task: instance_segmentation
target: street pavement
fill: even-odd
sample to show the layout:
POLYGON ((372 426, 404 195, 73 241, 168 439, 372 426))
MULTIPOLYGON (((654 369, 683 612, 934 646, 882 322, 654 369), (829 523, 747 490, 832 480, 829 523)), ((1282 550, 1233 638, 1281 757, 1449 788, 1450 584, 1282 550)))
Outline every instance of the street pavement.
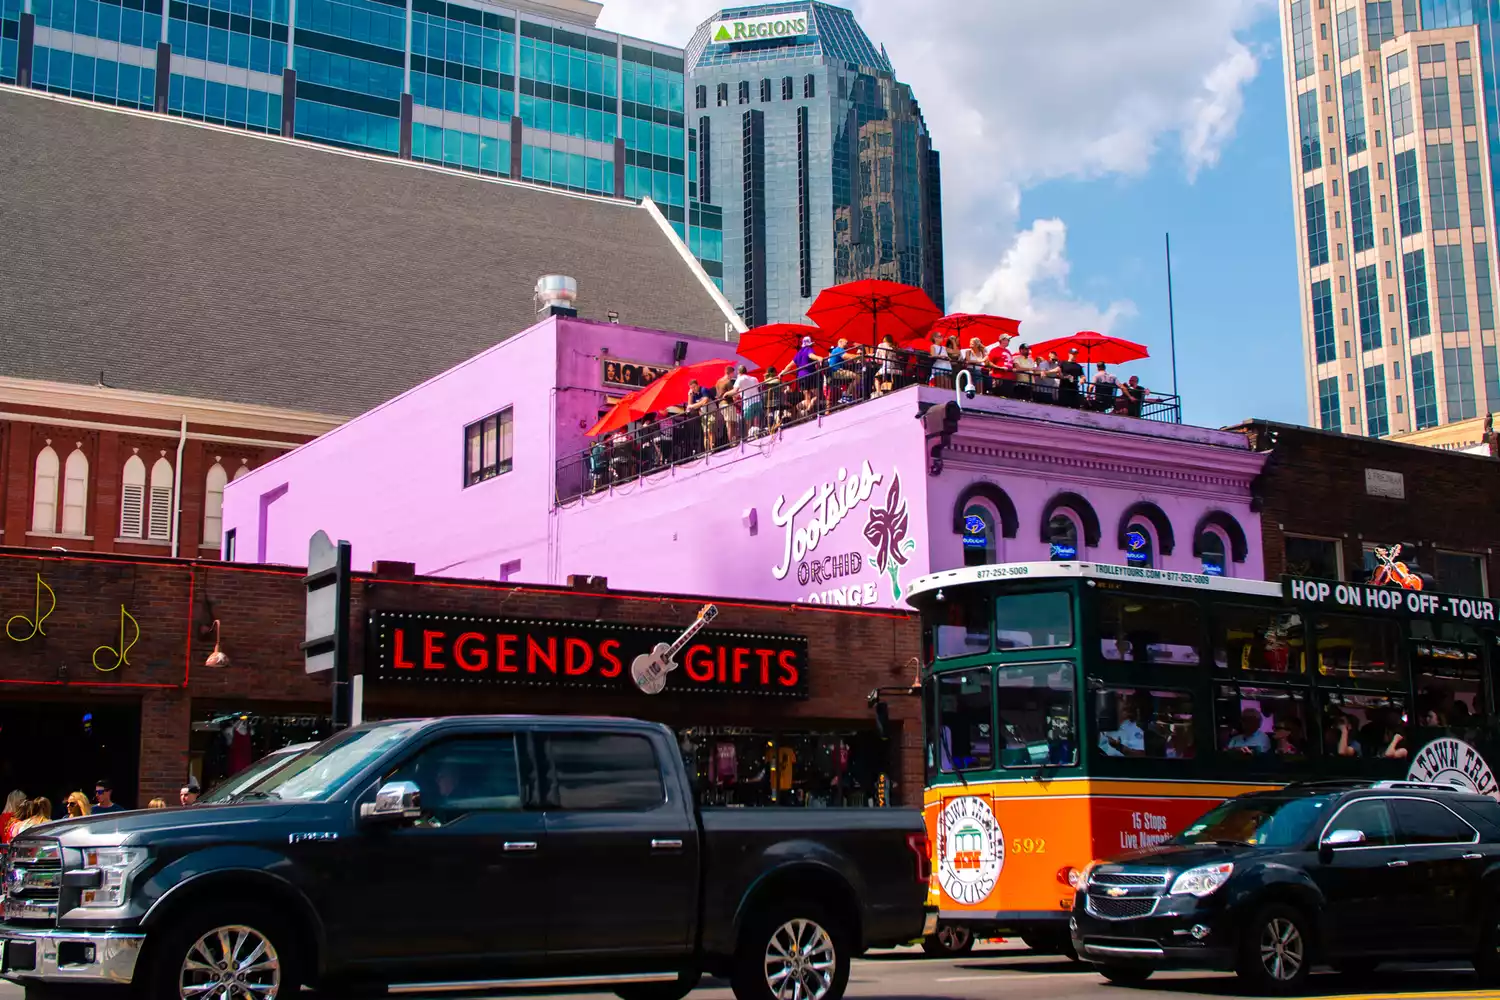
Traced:
MULTIPOLYGON (((1016 946, 986 944, 958 960, 931 960, 914 949, 875 953, 855 963, 848 996, 873 1000, 1008 1000, 1012 998, 1044 998, 1048 1000, 1129 1000, 1153 998, 1235 998, 1243 996, 1231 976, 1188 972, 1157 974, 1144 989, 1113 986, 1085 965, 1037 955, 1016 946)), ((1329 972, 1313 976, 1306 997, 1316 1000, 1467 1000, 1474 998, 1500 999, 1500 990, 1481 990, 1471 970, 1452 964, 1387 966, 1372 979, 1354 979, 1329 972)), ((734 1000, 727 984, 710 981, 692 995, 692 1000, 734 1000)), ((7 983, 0 983, 0 1000, 22 1000, 22 990, 7 983)), ((573 995, 569 1000, 615 1000, 612 994, 573 995)), ((453 1000, 453 994, 442 994, 443 1000, 453 1000)))

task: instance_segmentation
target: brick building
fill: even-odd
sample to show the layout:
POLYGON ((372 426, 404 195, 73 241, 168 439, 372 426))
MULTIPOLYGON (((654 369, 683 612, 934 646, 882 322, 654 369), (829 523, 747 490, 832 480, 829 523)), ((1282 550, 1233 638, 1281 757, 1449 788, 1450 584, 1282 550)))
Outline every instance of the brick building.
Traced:
MULTIPOLYGON (((917 802, 921 786, 921 735, 915 698, 890 697, 889 742, 881 741, 865 697, 875 688, 906 688, 915 678, 920 645, 915 620, 905 614, 738 601, 718 602, 719 616, 685 649, 664 693, 645 696, 628 681, 631 653, 679 634, 701 607, 696 600, 578 588, 527 587, 413 577, 407 564, 380 564, 353 584, 351 670, 365 673, 363 708, 365 719, 442 713, 521 712, 633 715, 673 725, 703 782, 705 801, 750 804, 771 800, 818 805, 866 804, 880 772, 895 777, 896 801, 917 802)), ((300 649, 305 604, 300 570, 117 555, 45 553, 6 548, 0 559, 0 786, 54 799, 107 775, 129 806, 174 795, 190 771, 208 783, 278 745, 327 736, 330 692, 326 677, 305 674, 300 649), (217 622, 227 666, 207 668, 217 622)))
POLYGON ((1485 597, 1500 593, 1494 555, 1500 539, 1496 500, 1500 497, 1500 461, 1485 456, 1347 436, 1290 425, 1253 421, 1236 428, 1247 435, 1253 448, 1271 456, 1253 490, 1261 517, 1266 577, 1273 580, 1288 572, 1327 579, 1364 581, 1377 563, 1376 549, 1401 545, 1400 560, 1427 577, 1427 589, 1485 597))

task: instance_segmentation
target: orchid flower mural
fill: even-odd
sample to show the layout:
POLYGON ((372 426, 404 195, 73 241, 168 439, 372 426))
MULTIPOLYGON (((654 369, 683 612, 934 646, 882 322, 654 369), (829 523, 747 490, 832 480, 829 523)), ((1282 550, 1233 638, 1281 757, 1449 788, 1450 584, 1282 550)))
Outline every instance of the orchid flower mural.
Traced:
POLYGON ((893 476, 883 507, 875 507, 870 510, 863 535, 875 548, 875 555, 869 558, 870 564, 880 572, 889 574, 892 581, 892 597, 898 600, 901 596, 899 581, 900 567, 907 563, 907 554, 916 548, 915 540, 906 538, 909 520, 906 501, 902 494, 900 478, 898 473, 893 476))

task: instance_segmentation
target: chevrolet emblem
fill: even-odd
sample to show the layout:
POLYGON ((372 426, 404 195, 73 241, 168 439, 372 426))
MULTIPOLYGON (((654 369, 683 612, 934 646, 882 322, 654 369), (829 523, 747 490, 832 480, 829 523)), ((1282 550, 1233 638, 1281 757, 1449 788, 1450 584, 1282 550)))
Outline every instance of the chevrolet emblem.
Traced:
POLYGON ((1120 897, 1126 895, 1128 890, 1122 887, 1110 887, 1105 890, 1106 894, 1111 897, 1120 897))

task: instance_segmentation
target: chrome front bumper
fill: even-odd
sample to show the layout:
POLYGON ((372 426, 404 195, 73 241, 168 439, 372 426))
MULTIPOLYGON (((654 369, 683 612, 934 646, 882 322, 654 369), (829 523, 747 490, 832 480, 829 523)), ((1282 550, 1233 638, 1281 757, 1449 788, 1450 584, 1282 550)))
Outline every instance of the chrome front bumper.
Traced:
POLYGON ((20 928, 0 925, 0 977, 19 982, 128 984, 132 981, 145 935, 102 932, 82 932, 20 928))

